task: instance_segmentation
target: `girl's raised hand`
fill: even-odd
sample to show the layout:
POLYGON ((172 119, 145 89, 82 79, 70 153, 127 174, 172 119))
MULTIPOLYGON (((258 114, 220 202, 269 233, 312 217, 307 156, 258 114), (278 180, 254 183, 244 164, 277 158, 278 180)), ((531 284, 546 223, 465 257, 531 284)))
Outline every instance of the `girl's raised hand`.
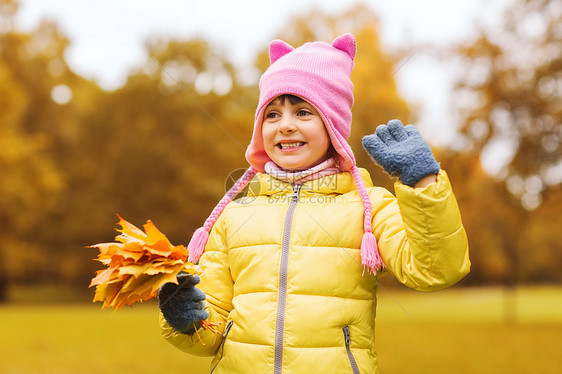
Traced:
POLYGON ((379 125, 376 129, 375 133, 364 137, 362 141, 363 146, 374 160, 382 166, 386 172, 393 176, 397 176, 403 184, 414 187, 416 183, 426 176, 439 173, 440 167, 433 155, 430 147, 415 127, 412 125, 403 126, 402 122, 395 119, 388 122, 388 125, 379 125))

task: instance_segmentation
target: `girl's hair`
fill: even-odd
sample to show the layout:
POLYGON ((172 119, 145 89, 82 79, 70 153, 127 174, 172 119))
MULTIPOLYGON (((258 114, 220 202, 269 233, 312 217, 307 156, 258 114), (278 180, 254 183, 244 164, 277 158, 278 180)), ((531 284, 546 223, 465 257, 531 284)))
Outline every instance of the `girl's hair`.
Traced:
POLYGON ((297 96, 289 94, 284 94, 277 97, 270 102, 277 102, 281 105, 285 104, 285 100, 289 101, 291 105, 294 105, 301 102, 304 102, 305 100, 297 96))

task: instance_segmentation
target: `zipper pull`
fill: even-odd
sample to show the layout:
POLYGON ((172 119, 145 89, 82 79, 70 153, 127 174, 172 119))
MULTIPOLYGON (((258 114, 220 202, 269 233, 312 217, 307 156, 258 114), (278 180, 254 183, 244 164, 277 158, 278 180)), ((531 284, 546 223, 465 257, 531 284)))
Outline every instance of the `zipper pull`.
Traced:
POLYGON ((346 325, 343 329, 345 341, 346 346, 349 346, 351 342, 349 327, 347 326, 346 325))
POLYGON ((302 185, 293 185, 293 193, 291 198, 291 202, 297 202, 298 200, 298 199, 302 185))
POLYGON ((228 321, 227 326, 226 324, 225 330, 223 334, 223 339, 225 339, 229 332, 233 324, 233 320, 229 320, 231 321, 228 321))

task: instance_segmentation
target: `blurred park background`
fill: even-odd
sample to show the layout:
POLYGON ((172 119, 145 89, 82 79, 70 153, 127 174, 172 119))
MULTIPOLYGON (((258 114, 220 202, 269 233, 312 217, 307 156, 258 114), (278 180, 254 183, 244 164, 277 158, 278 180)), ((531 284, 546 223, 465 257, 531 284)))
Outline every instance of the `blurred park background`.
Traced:
MULTIPOLYGON (((138 226, 150 219, 176 244, 185 244, 232 182, 231 173, 247 166, 243 153, 250 139, 257 96, 257 79, 248 79, 246 71, 263 72, 268 65, 267 44, 244 70, 234 64, 221 47, 203 37, 155 36, 146 40, 144 57, 118 88, 105 89, 96 81, 72 71, 65 55, 71 41, 53 20, 46 20, 32 30, 20 30, 15 23, 20 1, 0 0, 0 300, 1 344, 0 373, 180 372, 201 373, 206 363, 176 351, 158 336, 156 307, 152 302, 113 314, 89 303, 94 293, 87 287, 99 265, 92 260, 98 253, 87 245, 114 240, 117 214, 138 226)), ((453 134, 447 143, 432 144, 440 164, 450 175, 470 240, 472 271, 457 287, 434 294, 415 294, 387 279, 383 279, 378 327, 381 373, 496 373, 559 372, 562 362, 558 353, 562 329, 562 0, 511 0, 492 29, 475 25, 472 37, 455 43, 388 45, 380 39, 380 17, 367 5, 355 3, 335 14, 316 8, 300 9, 268 39, 280 38, 296 46, 311 40, 332 41, 339 33, 354 32, 359 51, 354 72, 355 102, 351 142, 359 165, 371 171, 375 183, 392 189, 392 181, 366 156, 359 139, 393 117, 414 125, 420 119, 421 103, 408 101, 397 88, 396 77, 412 58, 426 58, 454 74, 453 88, 440 122, 422 132, 429 142, 441 132, 453 134)))

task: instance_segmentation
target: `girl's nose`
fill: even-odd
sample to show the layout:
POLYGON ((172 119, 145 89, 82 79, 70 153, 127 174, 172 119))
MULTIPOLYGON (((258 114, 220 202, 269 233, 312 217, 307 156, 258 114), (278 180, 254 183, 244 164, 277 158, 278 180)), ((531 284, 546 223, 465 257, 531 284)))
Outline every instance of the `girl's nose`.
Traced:
POLYGON ((297 129, 294 120, 291 116, 284 116, 281 120, 281 121, 279 125, 279 131, 282 133, 292 133, 296 131, 297 129))

